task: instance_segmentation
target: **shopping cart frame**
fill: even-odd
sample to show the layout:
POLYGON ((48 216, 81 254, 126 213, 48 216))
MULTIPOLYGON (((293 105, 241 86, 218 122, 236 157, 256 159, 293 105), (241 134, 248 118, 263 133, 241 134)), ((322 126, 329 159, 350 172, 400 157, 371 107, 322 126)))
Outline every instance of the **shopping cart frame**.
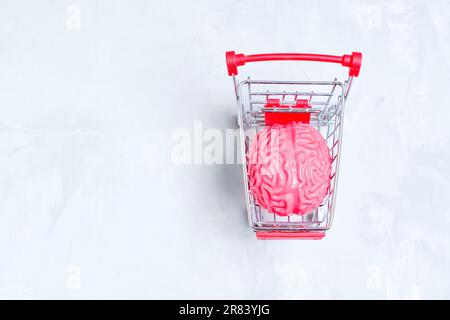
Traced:
POLYGON ((236 97, 239 129, 246 204, 249 225, 256 233, 257 239, 322 239, 332 224, 334 216, 342 141, 342 134, 345 105, 354 77, 358 77, 363 56, 358 52, 354 52, 350 55, 337 56, 313 54, 295 54, 289 53, 246 55, 228 51, 226 56, 228 75, 233 77, 233 81, 236 97), (250 191, 247 170, 247 151, 253 137, 261 129, 267 126, 265 117, 269 112, 294 118, 303 117, 311 125, 319 130, 327 142, 332 160, 332 170, 328 193, 321 205, 311 213, 304 215, 289 215, 284 218, 268 212, 256 203, 250 191), (290 81, 256 80, 247 79, 242 81, 237 80, 238 67, 250 62, 271 61, 278 60, 311 61, 337 63, 349 68, 349 78, 342 83, 335 78, 333 81, 290 81), (293 106, 300 98, 307 99, 309 108, 297 108, 293 106), (264 91, 253 89, 258 86, 271 88, 264 91), (295 88, 295 90, 277 90, 273 88, 295 88), (279 103, 269 107, 268 101, 274 101, 279 103), (313 89, 320 88, 329 88, 329 91, 313 89), (300 90, 299 88, 314 88, 311 90, 300 90))

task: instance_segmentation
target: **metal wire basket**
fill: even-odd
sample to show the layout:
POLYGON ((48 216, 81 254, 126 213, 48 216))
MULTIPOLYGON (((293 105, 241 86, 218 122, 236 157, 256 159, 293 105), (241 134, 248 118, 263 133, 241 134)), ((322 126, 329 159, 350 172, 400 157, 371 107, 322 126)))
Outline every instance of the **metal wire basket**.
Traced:
POLYGON ((362 58, 360 53, 355 52, 350 55, 337 56, 306 54, 277 54, 245 55, 227 51, 226 55, 228 72, 233 79, 237 101, 238 124, 240 132, 246 204, 249 224, 256 233, 257 239, 321 239, 332 224, 335 206, 341 149, 344 112, 344 107, 354 77, 358 76, 362 58), (282 216, 269 212, 257 204, 249 188, 249 178, 247 172, 247 153, 250 146, 257 133, 268 125, 268 114, 273 115, 277 114, 293 119, 301 119, 318 130, 325 140, 329 149, 332 164, 331 169, 330 185, 326 196, 320 206, 311 212, 303 215, 292 215, 282 216), (299 60, 329 62, 337 63, 350 68, 349 76, 343 83, 335 79, 331 81, 287 81, 255 80, 247 79, 241 82, 237 78, 237 67, 249 62, 266 61, 272 60, 299 60), (306 107, 297 107, 303 103, 306 107))

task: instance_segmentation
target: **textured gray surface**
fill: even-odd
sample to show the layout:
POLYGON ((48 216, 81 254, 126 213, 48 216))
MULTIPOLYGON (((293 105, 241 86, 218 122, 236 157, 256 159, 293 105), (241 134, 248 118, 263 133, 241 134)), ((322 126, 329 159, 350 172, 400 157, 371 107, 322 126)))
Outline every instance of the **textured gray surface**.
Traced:
MULTIPOLYGON (((425 1, 199 1, 195 5, 180 1, 0 1, 0 297, 23 298, 450 298, 449 165, 450 4, 447 0, 425 1), (195 120, 202 120, 205 128, 231 128, 235 109, 231 82, 225 75, 224 52, 231 49, 250 53, 278 51, 341 53, 359 50, 365 54, 361 77, 355 82, 346 113, 343 155, 335 224, 325 239, 319 242, 257 242, 247 225, 242 206, 241 169, 235 165, 174 165, 170 160, 172 131, 180 127, 191 130, 195 120)), ((303 63, 294 79, 329 80, 336 69, 303 63)), ((293 75, 293 64, 269 64, 262 75, 268 77, 293 75)))

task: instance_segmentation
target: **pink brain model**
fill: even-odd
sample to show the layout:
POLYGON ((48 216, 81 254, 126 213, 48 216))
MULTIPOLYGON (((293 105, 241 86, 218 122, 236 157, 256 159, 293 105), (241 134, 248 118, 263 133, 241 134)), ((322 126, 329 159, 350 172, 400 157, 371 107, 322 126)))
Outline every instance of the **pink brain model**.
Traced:
POLYGON ((284 125, 276 124, 262 130, 257 134, 249 149, 247 163, 250 188, 257 204, 273 213, 284 216, 292 214, 304 215, 311 212, 321 204, 327 194, 330 183, 331 165, 331 160, 328 147, 325 140, 316 129, 306 124, 298 122, 292 122, 284 125))

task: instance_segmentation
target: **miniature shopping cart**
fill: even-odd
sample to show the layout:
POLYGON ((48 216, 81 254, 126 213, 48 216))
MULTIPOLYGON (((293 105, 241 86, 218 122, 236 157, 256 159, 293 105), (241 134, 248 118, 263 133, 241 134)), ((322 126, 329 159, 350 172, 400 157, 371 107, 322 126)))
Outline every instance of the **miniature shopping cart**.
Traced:
POLYGON ((257 239, 322 239, 332 223, 336 199, 336 194, 342 138, 344 107, 354 77, 358 76, 362 60, 362 53, 354 52, 350 55, 339 56, 312 54, 293 54, 289 53, 245 55, 231 51, 226 53, 226 60, 229 76, 233 77, 237 101, 238 117, 238 123, 240 132, 246 204, 249 223, 251 227, 256 233, 257 239), (293 215, 282 216, 269 212, 257 204, 249 188, 249 179, 247 171, 247 152, 258 131, 278 121, 299 121, 307 123, 317 129, 324 138, 330 151, 331 163, 330 187, 321 205, 311 212, 303 215, 293 215), (255 80, 248 79, 243 81, 237 80, 238 67, 250 62, 269 61, 286 60, 311 61, 337 63, 349 68, 349 78, 342 83, 336 79, 329 81, 289 81, 255 80))

